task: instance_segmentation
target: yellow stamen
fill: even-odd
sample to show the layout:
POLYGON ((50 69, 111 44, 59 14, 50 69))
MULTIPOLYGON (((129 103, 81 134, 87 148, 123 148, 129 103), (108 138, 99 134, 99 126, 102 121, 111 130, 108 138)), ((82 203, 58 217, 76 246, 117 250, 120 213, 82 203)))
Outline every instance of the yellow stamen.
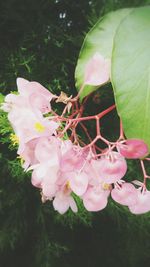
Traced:
POLYGON ((70 190, 70 184, 68 180, 67 183, 66 182, 63 192, 64 190, 64 194, 65 193, 69 192, 67 191, 70 190))
POLYGON ((10 134, 10 139, 13 145, 14 146, 19 144, 19 137, 18 136, 14 134, 10 134))
POLYGON ((70 189, 70 182, 68 180, 66 184, 66 189, 70 189))
POLYGON ((111 186, 109 185, 111 184, 103 183, 102 184, 102 188, 105 190, 109 190, 111 186))
POLYGON ((37 122, 34 124, 34 128, 35 128, 37 132, 41 133, 45 131, 45 125, 44 127, 41 123, 37 122))

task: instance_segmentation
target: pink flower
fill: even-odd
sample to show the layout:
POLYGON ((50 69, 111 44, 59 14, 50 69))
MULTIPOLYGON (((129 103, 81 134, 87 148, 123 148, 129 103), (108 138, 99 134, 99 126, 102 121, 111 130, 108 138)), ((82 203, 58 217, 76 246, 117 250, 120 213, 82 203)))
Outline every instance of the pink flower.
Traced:
POLYGON ((117 152, 112 151, 107 155, 96 161, 92 161, 93 168, 94 168, 100 181, 103 181, 109 184, 114 183, 120 180, 125 174, 127 170, 127 165, 125 159, 117 152))
POLYGON ((131 159, 129 158, 133 159, 136 159, 146 157, 144 156, 148 155, 149 151, 148 152, 148 147, 144 142, 143 140, 137 139, 128 139, 124 142, 126 143, 118 143, 117 148, 119 152, 120 153, 125 157, 131 159))
POLYGON ((123 183, 120 185, 116 185, 114 189, 112 189, 111 194, 112 198, 117 202, 120 204, 125 205, 127 206, 136 204, 137 200, 137 191, 135 187, 130 183, 123 183))
POLYGON ((84 151, 81 147, 73 145, 62 155, 61 164, 61 171, 64 172, 71 172, 75 170, 80 170, 84 164, 85 164, 88 153, 89 152, 84 151))
POLYGON ((142 190, 142 192, 140 188, 135 190, 137 190, 137 199, 136 204, 135 202, 132 206, 130 203, 129 207, 129 210, 134 214, 142 214, 147 212, 150 211, 150 191, 146 190, 142 190))
MULTIPOLYGON (((142 186, 137 189, 131 184, 129 183, 122 183, 122 185, 120 186, 115 186, 115 188, 111 191, 111 195, 114 200, 120 204, 128 206, 129 210, 134 214, 141 214, 150 211, 150 191, 147 190, 142 188, 142 186)), ((140 182, 139 183, 140 185, 140 182)))
POLYGON ((77 206, 75 202, 75 201, 68 191, 67 192, 63 191, 59 191, 56 195, 53 201, 53 205, 55 210, 59 212, 60 214, 64 214, 69 208, 69 207, 71 208, 73 212, 77 212, 78 208, 77 210, 77 206))
POLYGON ((42 113, 46 113, 50 112, 51 109, 50 102, 52 99, 57 97, 50 92, 38 82, 29 82, 29 81, 22 78, 17 78, 17 84, 20 95, 27 99, 30 105, 33 109, 37 109, 41 111, 42 113))
POLYGON ((109 81, 110 75, 110 61, 109 59, 105 59, 100 53, 96 52, 93 56, 89 61, 86 66, 84 82, 84 84, 97 86, 105 83, 109 81))
MULTIPOLYGON (((144 181, 132 181, 132 184, 121 180, 124 176, 127 170, 127 164, 125 158, 133 159, 145 157, 148 153, 148 147, 143 140, 135 139, 130 139, 123 141, 111 142, 103 140, 110 146, 104 150, 98 148, 98 139, 104 140, 100 135, 100 131, 98 123, 99 114, 83 118, 78 116, 82 108, 77 104, 78 96, 72 99, 63 94, 59 97, 52 94, 40 84, 36 82, 30 82, 22 78, 17 78, 18 94, 11 94, 7 95, 1 108, 8 113, 8 118, 16 134, 10 134, 10 139, 13 144, 19 144, 17 153, 23 162, 22 167, 27 171, 32 170, 32 177, 31 181, 34 186, 40 189, 43 202, 49 200, 53 201, 54 209, 63 214, 70 208, 77 213, 77 206, 73 196, 78 195, 83 201, 84 207, 89 211, 100 211, 106 207, 110 193, 113 199, 117 202, 128 207, 131 212, 135 214, 140 214, 150 211, 150 192, 146 188, 146 178, 149 178, 145 169, 144 163, 141 160, 141 166, 143 171, 144 181), (89 137, 84 121, 81 125, 90 142, 87 146, 81 139, 76 131, 79 124, 83 120, 91 120, 96 119, 97 136, 93 139, 89 137), (62 102, 67 105, 71 103, 72 109, 65 107, 61 115, 57 114, 51 108, 51 100, 54 98, 66 98, 62 102), (118 152, 112 150, 117 148, 118 152), (43 115, 49 112, 52 114, 43 115), (68 112, 72 112, 71 116, 68 112), (64 140, 67 136, 68 140, 64 140)), ((91 85, 98 86, 108 81, 110 77, 110 61, 98 53, 95 53, 86 66, 84 85, 91 85)), ((103 115, 108 113, 113 108, 111 107, 104 111, 103 115)))
POLYGON ((71 172, 66 175, 67 176, 68 174, 68 179, 71 190, 77 195, 79 196, 83 195, 86 191, 88 186, 89 177, 88 176, 85 172, 81 171, 82 172, 75 171, 77 172, 71 172))
POLYGON ((49 118, 44 118, 40 112, 39 111, 35 112, 34 113, 31 109, 22 107, 23 108, 17 108, 17 107, 10 111, 9 115, 8 113, 8 118, 11 123, 14 130, 16 134, 19 138, 21 142, 25 143, 35 138, 41 137, 44 136, 50 136, 55 133, 56 130, 59 126, 59 124, 52 120, 47 119, 49 118))
POLYGON ((30 82, 22 78, 17 78, 17 82, 18 90, 19 94, 8 94, 5 98, 5 103, 3 103, 2 108, 4 111, 9 112, 14 108, 22 108, 22 107, 35 110, 38 110, 43 113, 47 113, 51 111, 51 108, 50 103, 53 98, 58 98, 41 85, 39 83, 35 82, 30 82))
POLYGON ((86 192, 83 196, 83 203, 85 207, 88 211, 99 211, 103 209, 107 206, 108 198, 108 197, 110 193, 110 186, 108 184, 102 183, 97 186, 93 186, 88 188, 86 192))
POLYGON ((34 169, 32 173, 32 177, 31 182, 33 186, 37 187, 42 189, 42 194, 48 201, 48 199, 51 200, 56 194, 59 189, 58 184, 57 186, 58 173, 59 171, 58 166, 50 166, 42 164, 42 165, 37 168, 34 169), (44 166, 45 168, 46 166, 46 172, 45 170, 44 166))
POLYGON ((59 144, 58 140, 54 137, 51 137, 51 139, 41 138, 37 144, 35 148, 35 156, 38 161, 38 163, 34 165, 30 166, 28 170, 33 170, 32 177, 32 184, 37 187, 39 187, 43 190, 43 194, 48 198, 52 198, 55 194, 54 193, 54 188, 57 189, 57 183, 59 172, 60 165, 59 150, 59 144))
POLYGON ((104 177, 104 179, 103 180, 100 176, 99 160, 91 160, 91 162, 90 163, 86 165, 85 169, 88 174, 88 187, 85 193, 82 195, 83 203, 85 207, 88 211, 98 211, 104 209, 106 206, 108 201, 108 197, 110 193, 111 187, 111 185, 106 182, 104 177))
POLYGON ((61 180, 64 181, 68 181, 71 189, 72 189, 73 192, 79 196, 83 195, 85 192, 87 188, 89 179, 87 172, 85 170, 85 166, 87 165, 88 161, 87 159, 88 155, 88 151, 84 151, 81 147, 73 145, 71 147, 68 143, 68 150, 64 151, 62 151, 66 153, 62 153, 60 166, 61 176, 61 180))

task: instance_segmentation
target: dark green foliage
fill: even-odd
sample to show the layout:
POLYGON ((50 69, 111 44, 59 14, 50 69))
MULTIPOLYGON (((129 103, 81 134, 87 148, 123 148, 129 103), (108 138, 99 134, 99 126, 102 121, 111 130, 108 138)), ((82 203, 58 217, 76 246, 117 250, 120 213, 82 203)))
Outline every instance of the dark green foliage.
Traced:
MULTIPOLYGON (((6 114, 1 111, 0 116, 0 239, 0 267, 7 267, 85 267, 107 267, 111 266, 146 267, 150 266, 150 258, 149 254, 150 248, 150 214, 135 216, 130 214, 127 209, 110 201, 108 207, 104 211, 92 214, 85 211, 78 199, 79 213, 74 215, 71 211, 62 216, 53 210, 51 203, 41 204, 39 191, 32 187, 29 174, 24 173, 16 154, 16 147, 13 147, 10 141, 11 128, 7 120, 6 114)), ((36 80, 57 94, 62 90, 70 94, 75 94, 74 79, 74 70, 80 48, 85 34, 98 17, 109 11, 124 7, 149 4, 149 1, 139 0, 130 1, 120 0, 101 0, 82 0, 78 1, 68 0, 6 0, 0 2, 0 34, 1 38, 0 47, 0 92, 5 95, 11 91, 16 90, 15 78, 19 76, 31 80, 36 80)), ((94 113, 113 102, 113 95, 106 94, 110 87, 100 93, 96 93, 88 103, 86 112, 94 113)), ((116 114, 112 113, 104 122, 106 128, 102 129, 108 137, 115 138, 118 133, 118 119, 116 114), (111 132, 108 120, 111 119, 111 132)), ((141 177, 139 162, 129 162, 128 179, 136 179, 141 177)), ((94 125, 89 125, 92 134, 94 125)), ((4 100, 0 93, 0 101, 4 100)))

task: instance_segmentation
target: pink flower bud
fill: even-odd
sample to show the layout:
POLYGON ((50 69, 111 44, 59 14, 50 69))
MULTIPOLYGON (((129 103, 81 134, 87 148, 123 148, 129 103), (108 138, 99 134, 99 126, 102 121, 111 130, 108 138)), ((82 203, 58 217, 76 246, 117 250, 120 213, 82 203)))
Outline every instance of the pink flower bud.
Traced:
POLYGON ((89 61, 87 64, 85 72, 84 84, 97 86, 105 83, 109 81, 110 73, 110 61, 109 59, 105 59, 101 54, 97 52, 93 56, 89 61))
POLYGON ((117 146, 118 151, 125 157, 129 159, 133 159, 142 158, 146 156, 147 154, 148 156, 149 150, 148 152, 148 147, 144 142, 143 140, 137 139, 127 139, 124 144, 120 143, 117 146))
POLYGON ((53 202, 54 209, 58 211, 60 214, 64 214, 69 208, 69 207, 71 208, 73 212, 77 212, 77 206, 72 196, 71 196, 60 191, 60 192, 57 193, 55 198, 53 202))

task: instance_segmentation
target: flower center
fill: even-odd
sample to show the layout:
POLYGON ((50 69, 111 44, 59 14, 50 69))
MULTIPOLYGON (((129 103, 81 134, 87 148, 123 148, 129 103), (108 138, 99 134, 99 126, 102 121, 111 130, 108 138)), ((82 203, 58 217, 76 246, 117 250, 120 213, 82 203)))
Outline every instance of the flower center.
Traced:
POLYGON ((45 125, 44 127, 41 123, 37 122, 34 124, 34 128, 35 128, 37 132, 41 133, 45 131, 45 125))
POLYGON ((69 192, 70 188, 70 183, 71 182, 67 181, 64 187, 64 191, 63 189, 64 193, 68 194, 67 193, 69 192))
POLYGON ((109 185, 111 184, 103 183, 102 184, 102 188, 105 190, 109 190, 111 186, 109 185))

